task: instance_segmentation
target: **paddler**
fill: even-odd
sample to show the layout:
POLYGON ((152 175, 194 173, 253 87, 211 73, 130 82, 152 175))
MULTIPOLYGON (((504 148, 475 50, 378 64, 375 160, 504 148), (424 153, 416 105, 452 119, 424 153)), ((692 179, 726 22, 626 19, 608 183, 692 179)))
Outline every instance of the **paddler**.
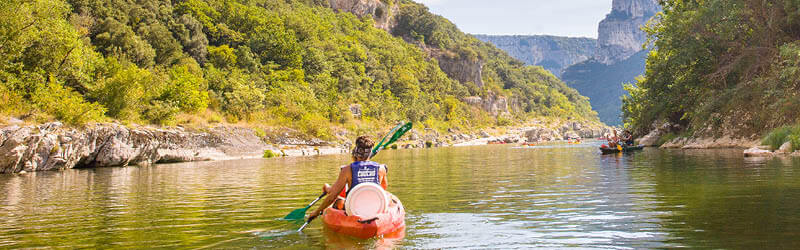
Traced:
POLYGON ((627 130, 624 130, 621 138, 622 142, 627 146, 633 146, 634 142, 633 137, 631 131, 627 130))
POLYGON ((613 130, 613 137, 609 137, 607 136, 608 143, 608 147, 611 148, 616 148, 621 149, 620 145, 619 144, 619 138, 617 134, 616 130, 613 130))
POLYGON ((320 215, 328 207, 332 205, 334 208, 344 210, 344 202, 348 192, 348 187, 354 187, 361 183, 372 183, 379 184, 384 190, 387 189, 388 181, 386 176, 387 172, 386 166, 375 162, 369 161, 375 143, 367 136, 361 136, 356 139, 354 147, 351 152, 353 163, 340 167, 340 172, 336 181, 333 186, 326 184, 323 187, 323 191, 327 194, 339 194, 337 195, 327 195, 324 201, 317 209, 310 214, 309 221, 320 215))

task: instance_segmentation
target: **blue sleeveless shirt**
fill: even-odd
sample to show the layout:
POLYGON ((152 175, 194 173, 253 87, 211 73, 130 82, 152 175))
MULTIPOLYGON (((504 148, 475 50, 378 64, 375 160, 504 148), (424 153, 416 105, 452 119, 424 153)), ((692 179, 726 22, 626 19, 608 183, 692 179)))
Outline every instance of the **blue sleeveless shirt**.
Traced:
POLYGON ((351 189, 362 183, 374 183, 380 185, 379 172, 381 165, 375 162, 369 161, 351 162, 352 185, 350 189, 351 189))

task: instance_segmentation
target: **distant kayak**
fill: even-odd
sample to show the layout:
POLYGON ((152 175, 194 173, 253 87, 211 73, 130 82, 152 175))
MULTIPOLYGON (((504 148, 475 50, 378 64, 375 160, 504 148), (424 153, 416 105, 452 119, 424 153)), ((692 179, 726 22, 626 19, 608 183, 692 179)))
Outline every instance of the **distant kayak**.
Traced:
POLYGON ((628 152, 641 150, 645 147, 642 145, 638 145, 640 146, 623 146, 621 152, 618 148, 614 147, 600 147, 600 151, 601 150, 603 154, 609 154, 623 152, 628 152))

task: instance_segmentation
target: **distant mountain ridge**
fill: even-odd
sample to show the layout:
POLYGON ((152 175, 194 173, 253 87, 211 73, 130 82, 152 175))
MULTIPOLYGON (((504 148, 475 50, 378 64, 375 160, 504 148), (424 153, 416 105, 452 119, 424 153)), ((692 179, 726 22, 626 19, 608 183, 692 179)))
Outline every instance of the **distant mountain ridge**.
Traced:
POLYGON ((589 59, 596 53, 597 47, 597 40, 592 38, 582 38, 564 37, 545 35, 492 35, 474 34, 475 37, 485 42, 489 42, 508 53, 513 57, 524 62, 529 65, 534 65, 541 66, 555 75, 555 76, 560 77, 564 69, 575 64, 589 59))

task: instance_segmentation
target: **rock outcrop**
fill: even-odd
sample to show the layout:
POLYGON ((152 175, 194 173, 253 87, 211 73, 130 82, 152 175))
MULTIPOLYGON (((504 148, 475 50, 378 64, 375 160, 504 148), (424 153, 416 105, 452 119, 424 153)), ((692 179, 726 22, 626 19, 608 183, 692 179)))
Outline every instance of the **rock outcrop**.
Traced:
POLYGON ((642 46, 647 38, 646 33, 640 29, 651 17, 661 10, 660 6, 656 0, 614 0, 612 3, 612 11, 599 25, 597 44, 598 48, 593 58, 596 61, 608 65, 621 61, 642 50, 642 46))
POLYGON ((398 10, 397 4, 388 4, 378 0, 328 0, 330 8, 339 11, 349 12, 361 18, 366 16, 370 16, 374 19, 376 27, 390 32, 396 24, 394 17, 398 10))
POLYGON ((472 82, 480 88, 484 86, 482 78, 483 62, 478 59, 471 59, 448 55, 437 49, 425 49, 432 57, 436 58, 441 69, 451 78, 463 83, 472 82))
POLYGON ((529 36, 515 35, 511 36, 505 35, 474 35, 480 40, 491 43, 503 50, 513 57, 530 65, 534 65, 541 66, 555 75, 555 76, 560 77, 563 70, 572 65, 589 59, 596 53, 597 47, 597 40, 590 38, 577 38, 539 35, 529 36))
POLYGON ((225 159, 248 156, 259 157, 267 147, 250 129, 225 127, 212 128, 207 132, 189 132, 178 129, 128 128, 120 125, 112 124, 99 125, 83 129, 65 128, 58 122, 34 126, 13 126, 0 129, 0 173, 9 173, 89 167, 144 165, 163 162, 181 162, 225 159))
POLYGON ((746 149, 743 153, 745 157, 771 157, 775 155, 774 153, 766 149, 764 149, 757 147, 746 149))
POLYGON ((506 114, 510 113, 509 107, 509 103, 506 97, 499 96, 490 91, 489 92, 488 97, 484 98, 476 96, 467 97, 462 101, 473 106, 481 108, 487 111, 491 114, 494 115, 506 114))

